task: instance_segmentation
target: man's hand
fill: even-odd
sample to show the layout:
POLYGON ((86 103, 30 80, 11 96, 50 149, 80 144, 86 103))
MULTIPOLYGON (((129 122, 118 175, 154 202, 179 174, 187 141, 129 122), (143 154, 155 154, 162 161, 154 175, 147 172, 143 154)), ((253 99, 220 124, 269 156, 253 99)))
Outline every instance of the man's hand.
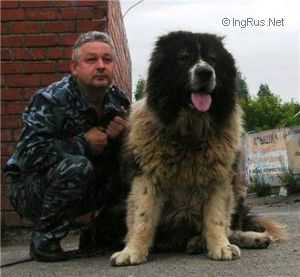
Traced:
POLYGON ((101 154, 103 151, 108 142, 108 135, 104 132, 100 131, 97 127, 93 127, 95 128, 91 128, 87 133, 86 131, 85 136, 84 134, 86 140, 87 140, 91 147, 92 151, 96 154, 101 154))
POLYGON ((106 131, 107 136, 112 139, 118 137, 124 130, 128 128, 128 124, 127 120, 124 119, 118 116, 115 116, 112 121, 108 124, 106 131))

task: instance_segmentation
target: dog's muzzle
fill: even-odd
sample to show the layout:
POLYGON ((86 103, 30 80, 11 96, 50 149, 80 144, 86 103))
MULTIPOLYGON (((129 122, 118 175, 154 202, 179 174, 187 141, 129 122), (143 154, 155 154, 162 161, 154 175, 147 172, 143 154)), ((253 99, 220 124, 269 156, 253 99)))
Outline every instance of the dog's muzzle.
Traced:
POLYGON ((211 94, 216 86, 216 80, 215 71, 213 67, 201 59, 200 61, 193 66, 190 71, 190 88, 191 94, 190 98, 191 104, 190 103, 191 108, 203 113, 209 111, 212 103, 212 98, 211 94))
POLYGON ((190 86, 192 91, 194 91, 206 93, 211 93, 214 89, 216 85, 216 80, 215 71, 213 67, 206 62, 202 60, 201 60, 193 66, 190 70, 190 86))

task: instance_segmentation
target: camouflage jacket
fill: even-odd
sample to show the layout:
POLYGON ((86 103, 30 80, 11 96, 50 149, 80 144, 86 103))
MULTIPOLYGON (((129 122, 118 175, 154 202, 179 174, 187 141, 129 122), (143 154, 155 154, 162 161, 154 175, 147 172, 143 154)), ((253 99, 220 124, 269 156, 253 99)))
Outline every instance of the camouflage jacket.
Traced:
MULTIPOLYGON (((46 88, 39 90, 33 97, 31 102, 23 114, 23 121, 24 125, 19 142, 14 153, 7 163, 5 170, 7 174, 21 172, 21 173, 42 172, 61 160, 66 154, 83 155, 89 158, 93 156, 88 143, 84 137, 85 132, 94 126, 99 126, 102 120, 98 118, 95 109, 89 105, 85 96, 81 94, 74 78, 70 74, 61 80, 52 84, 46 88)), ((125 94, 113 85, 105 95, 104 100, 103 113, 105 116, 106 107, 111 107, 111 105, 122 106, 127 110, 130 104, 129 100, 125 94)))

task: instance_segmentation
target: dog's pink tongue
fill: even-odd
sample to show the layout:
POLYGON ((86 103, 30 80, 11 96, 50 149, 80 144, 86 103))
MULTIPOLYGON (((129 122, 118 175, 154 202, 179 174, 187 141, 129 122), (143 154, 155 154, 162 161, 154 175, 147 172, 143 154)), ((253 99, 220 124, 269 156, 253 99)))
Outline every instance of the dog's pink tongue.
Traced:
POLYGON ((192 93, 191 98, 193 104, 196 109, 201 112, 205 112, 208 111, 211 105, 212 100, 211 95, 207 94, 200 94, 192 93))

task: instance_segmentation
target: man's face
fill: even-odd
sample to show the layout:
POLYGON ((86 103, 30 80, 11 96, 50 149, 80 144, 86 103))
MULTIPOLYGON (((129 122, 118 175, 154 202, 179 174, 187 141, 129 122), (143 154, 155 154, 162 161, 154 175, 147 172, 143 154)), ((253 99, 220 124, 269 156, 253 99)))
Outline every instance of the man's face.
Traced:
POLYGON ((71 62, 71 69, 72 75, 76 77, 83 85, 90 87, 98 88, 105 87, 109 86, 112 82, 114 67, 114 59, 113 50, 109 44, 102 42, 97 41, 93 42, 89 42, 82 45, 79 50, 78 60, 71 62))

